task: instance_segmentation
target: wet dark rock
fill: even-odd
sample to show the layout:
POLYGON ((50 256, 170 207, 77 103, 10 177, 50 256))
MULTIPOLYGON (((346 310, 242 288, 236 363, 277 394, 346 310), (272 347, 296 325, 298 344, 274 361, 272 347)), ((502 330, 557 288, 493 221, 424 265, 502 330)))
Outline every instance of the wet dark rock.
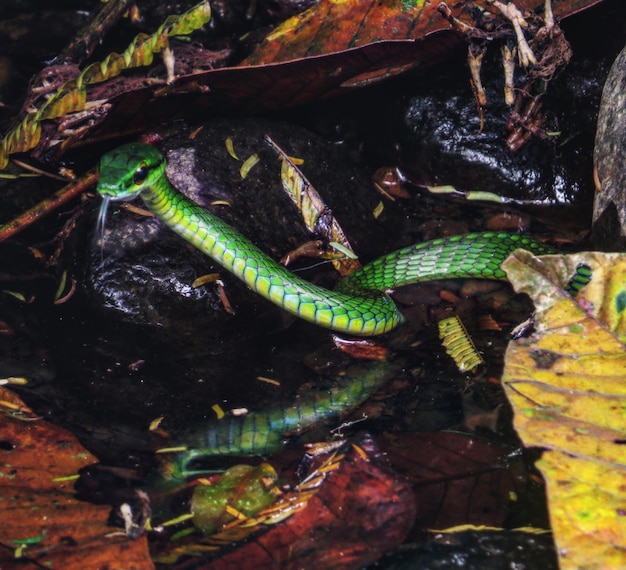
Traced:
MULTIPOLYGON (((551 112, 552 125, 546 129, 564 131, 559 139, 533 139, 525 148, 513 153, 506 147, 508 108, 503 104, 501 70, 494 58, 483 74, 489 101, 482 130, 474 98, 467 81, 459 80, 468 74, 463 65, 442 71, 439 76, 402 81, 402 94, 391 99, 383 98, 375 105, 377 110, 367 128, 369 136, 365 143, 366 152, 377 160, 396 165, 414 183, 427 186, 451 185, 462 191, 483 190, 518 201, 539 204, 571 204, 577 202, 590 203, 593 191, 589 174, 591 170, 591 124, 567 123, 565 105, 573 104, 571 97, 557 103, 560 119, 551 112), (586 139, 581 134, 581 129, 586 132, 586 139)), ((585 90, 578 95, 588 101, 589 93, 585 90)))
POLYGON ((623 248, 626 244, 626 48, 624 48, 615 61, 605 85, 599 115, 594 158, 597 170, 597 178, 600 185, 594 204, 594 224, 593 229, 596 245, 602 249, 613 248, 618 244, 623 248))

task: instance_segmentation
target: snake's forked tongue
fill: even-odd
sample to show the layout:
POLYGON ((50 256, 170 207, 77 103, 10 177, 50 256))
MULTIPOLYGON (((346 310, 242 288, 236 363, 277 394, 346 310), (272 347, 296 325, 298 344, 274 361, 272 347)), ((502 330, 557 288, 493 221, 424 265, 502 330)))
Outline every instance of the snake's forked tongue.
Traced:
POLYGON ((101 204, 98 213, 97 223, 95 235, 95 239, 100 243, 101 256, 103 254, 104 242, 104 235, 109 204, 110 200, 110 196, 106 195, 102 197, 101 204))

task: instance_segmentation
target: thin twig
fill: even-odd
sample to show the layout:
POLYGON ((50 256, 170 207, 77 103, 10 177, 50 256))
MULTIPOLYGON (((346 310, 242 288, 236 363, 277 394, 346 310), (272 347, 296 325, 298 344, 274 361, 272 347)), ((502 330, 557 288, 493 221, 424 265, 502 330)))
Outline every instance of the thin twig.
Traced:
POLYGON ((0 227, 0 243, 5 240, 21 231, 40 218, 53 211, 60 206, 79 195, 88 188, 97 182, 98 178, 98 172, 94 169, 84 175, 79 179, 65 186, 52 195, 4 225, 0 227))

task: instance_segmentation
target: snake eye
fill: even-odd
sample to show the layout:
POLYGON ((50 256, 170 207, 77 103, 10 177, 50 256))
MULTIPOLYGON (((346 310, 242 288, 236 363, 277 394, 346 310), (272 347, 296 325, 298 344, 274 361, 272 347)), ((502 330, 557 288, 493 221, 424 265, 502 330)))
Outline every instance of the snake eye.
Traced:
POLYGON ((146 180, 148 173, 148 167, 146 163, 142 163, 135 171, 133 177, 133 182, 137 185, 142 184, 146 180))

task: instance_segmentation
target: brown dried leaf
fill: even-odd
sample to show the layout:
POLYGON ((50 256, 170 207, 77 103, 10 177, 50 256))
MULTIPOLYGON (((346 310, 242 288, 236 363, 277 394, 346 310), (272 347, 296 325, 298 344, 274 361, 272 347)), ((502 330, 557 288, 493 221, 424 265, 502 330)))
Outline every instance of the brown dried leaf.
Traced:
MULTIPOLYGON (((82 502, 74 498, 73 480, 60 480, 76 474, 79 469, 97 460, 81 446, 71 433, 42 420, 26 421, 1 413, 0 418, 0 527, 0 568, 15 567, 14 550, 27 543, 23 548, 19 568, 28 569, 43 568, 70 570, 83 570, 87 568, 130 569, 153 569, 145 539, 129 540, 120 530, 107 525, 110 508, 82 502)), ((0 400, 9 401, 25 406, 10 392, 0 387, 0 400)))
MULTIPOLYGON (((281 62, 345 51, 384 41, 411 40, 425 37, 434 32, 448 29, 449 25, 441 16, 438 9, 440 3, 423 0, 384 1, 376 0, 320 0, 311 8, 287 20, 271 32, 253 54, 244 61, 242 65, 256 65, 281 62)), ((573 13, 595 4, 599 0, 552 0, 554 15, 558 17, 573 13)), ((463 2, 449 2, 452 14, 471 25, 470 11, 466 9, 463 2)), ((535 10, 543 6, 543 0, 516 0, 515 4, 521 10, 535 10)), ((476 2, 488 9, 487 3, 476 2)))

